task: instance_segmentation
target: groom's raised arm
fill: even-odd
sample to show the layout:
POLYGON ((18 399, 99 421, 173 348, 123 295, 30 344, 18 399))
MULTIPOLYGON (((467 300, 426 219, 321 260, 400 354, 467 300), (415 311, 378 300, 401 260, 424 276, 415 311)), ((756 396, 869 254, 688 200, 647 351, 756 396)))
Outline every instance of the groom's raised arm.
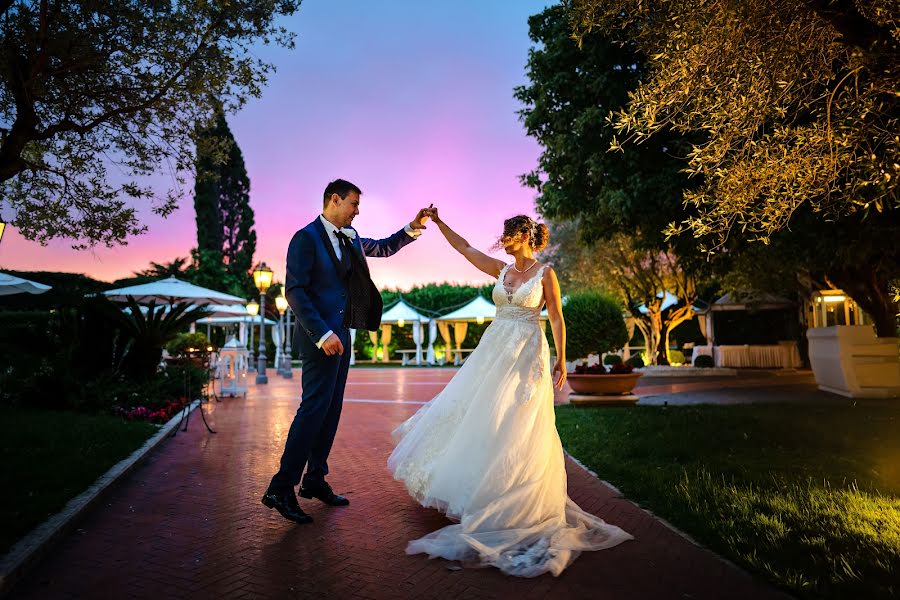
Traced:
POLYGON ((292 310, 313 342, 320 340, 331 328, 326 324, 312 302, 307 291, 311 284, 311 274, 316 253, 314 243, 308 234, 302 230, 296 233, 290 242, 287 255, 285 291, 285 296, 292 310))
POLYGON ((359 237, 365 255, 369 257, 387 257, 393 255, 406 245, 418 238, 421 234, 421 230, 416 230, 409 225, 387 238, 377 240, 359 237))

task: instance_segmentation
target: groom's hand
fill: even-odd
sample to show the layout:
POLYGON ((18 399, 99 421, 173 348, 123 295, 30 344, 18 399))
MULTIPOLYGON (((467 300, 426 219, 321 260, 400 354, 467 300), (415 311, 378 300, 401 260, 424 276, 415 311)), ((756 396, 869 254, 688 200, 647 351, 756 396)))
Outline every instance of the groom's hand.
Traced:
POLYGON ((423 208, 419 210, 416 216, 409 224, 410 228, 417 230, 426 229, 425 224, 429 217, 429 213, 431 206, 427 208, 423 208))
POLYGON ((335 354, 340 355, 343 353, 344 348, 339 338, 336 334, 332 333, 323 343, 321 347, 325 354, 330 356, 335 354))

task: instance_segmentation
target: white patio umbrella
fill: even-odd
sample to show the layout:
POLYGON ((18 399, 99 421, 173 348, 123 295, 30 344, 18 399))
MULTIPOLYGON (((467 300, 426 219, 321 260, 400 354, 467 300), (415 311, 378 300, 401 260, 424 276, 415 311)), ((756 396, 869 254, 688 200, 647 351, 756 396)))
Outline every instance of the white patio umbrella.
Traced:
POLYGON ((171 304, 181 301, 192 301, 197 304, 230 305, 236 304, 245 305, 247 301, 242 298, 195 285, 173 277, 152 282, 107 291, 102 293, 108 298, 115 301, 126 301, 129 295, 139 303, 148 303, 153 301, 171 304))
POLYGON ((0 296, 10 295, 22 293, 37 294, 41 294, 50 290, 52 286, 42 284, 8 274, 4 273, 0 273, 0 296))

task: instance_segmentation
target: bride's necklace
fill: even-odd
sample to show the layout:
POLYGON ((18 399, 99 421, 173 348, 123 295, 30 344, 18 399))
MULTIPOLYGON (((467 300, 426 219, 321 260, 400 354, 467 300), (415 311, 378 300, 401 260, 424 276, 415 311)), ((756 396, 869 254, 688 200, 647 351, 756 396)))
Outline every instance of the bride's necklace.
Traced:
POLYGON ((513 269, 520 273, 524 273, 531 269, 537 262, 539 261, 535 260, 534 261, 530 266, 523 270, 518 269, 515 264, 514 262, 512 265, 513 269))

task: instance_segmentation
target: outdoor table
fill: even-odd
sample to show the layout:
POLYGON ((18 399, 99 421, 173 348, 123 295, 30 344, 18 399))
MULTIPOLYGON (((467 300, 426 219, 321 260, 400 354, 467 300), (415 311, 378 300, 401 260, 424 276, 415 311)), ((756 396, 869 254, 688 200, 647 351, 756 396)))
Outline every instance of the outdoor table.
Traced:
POLYGON ((394 350, 395 354, 400 354, 402 359, 401 364, 403 366, 407 366, 415 362, 416 349, 405 349, 401 350, 394 350))

